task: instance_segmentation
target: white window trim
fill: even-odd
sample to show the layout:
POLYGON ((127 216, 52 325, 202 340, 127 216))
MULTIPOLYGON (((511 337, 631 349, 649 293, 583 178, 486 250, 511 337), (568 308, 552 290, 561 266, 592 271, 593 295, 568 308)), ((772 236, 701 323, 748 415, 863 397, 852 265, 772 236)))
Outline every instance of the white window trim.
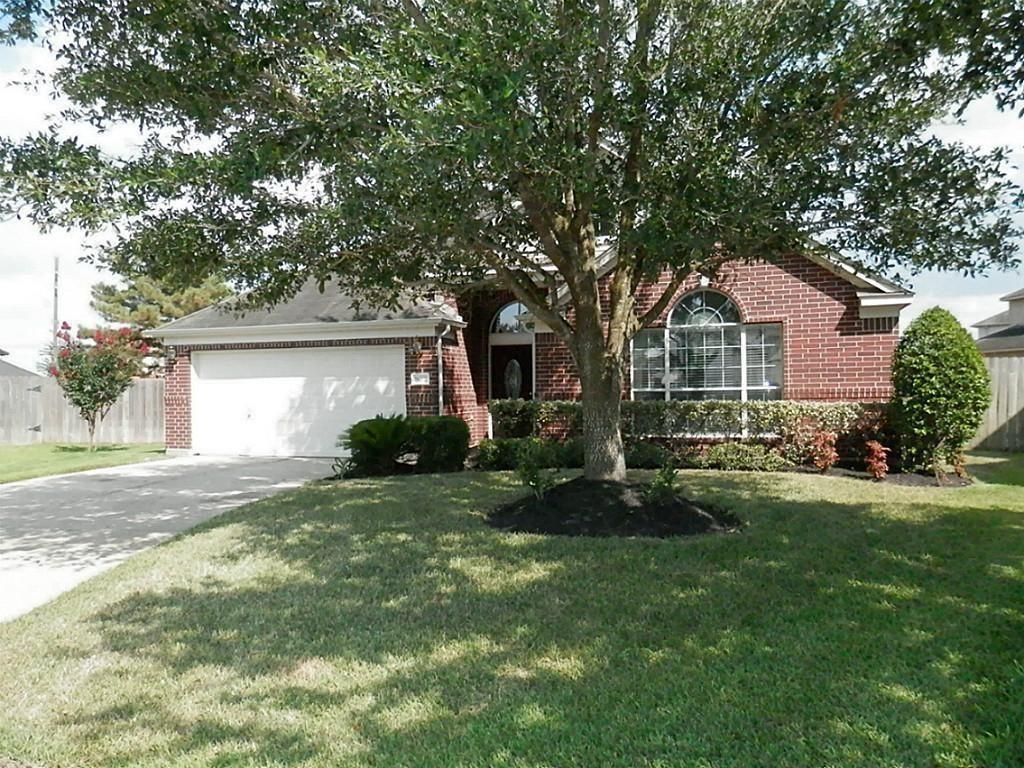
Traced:
MULTIPOLYGON (((748 327, 763 325, 782 325, 774 323, 713 323, 702 326, 671 325, 671 319, 678 306, 678 302, 668 314, 669 321, 660 329, 662 333, 662 345, 664 352, 663 365, 662 386, 658 388, 635 387, 636 376, 635 335, 630 340, 630 400, 636 401, 636 392, 647 392, 663 394, 663 401, 671 401, 673 392, 739 392, 739 402, 750 402, 749 394, 753 392, 779 392, 781 397, 784 385, 772 386, 759 385, 750 387, 747 368, 748 358, 747 344, 748 340, 748 327), (738 328, 740 333, 740 387, 687 387, 673 388, 669 386, 671 332, 676 329, 699 328, 738 328)), ((780 364, 784 364, 784 328, 780 326, 780 364)), ((747 416, 744 410, 744 419, 743 434, 747 435, 747 416)), ((658 330, 653 328, 646 328, 640 332, 658 330)))

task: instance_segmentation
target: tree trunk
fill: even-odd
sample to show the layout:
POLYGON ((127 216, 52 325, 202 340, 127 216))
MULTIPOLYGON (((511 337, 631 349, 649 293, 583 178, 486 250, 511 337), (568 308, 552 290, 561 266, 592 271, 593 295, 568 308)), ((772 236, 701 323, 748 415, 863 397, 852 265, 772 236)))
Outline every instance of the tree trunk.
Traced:
POLYGON ((584 477, 589 480, 613 481, 620 482, 625 480, 626 472, 623 440, 621 434, 621 407, 622 387, 621 364, 609 358, 602 343, 599 348, 592 348, 580 355, 577 361, 582 391, 582 422, 584 445, 584 477))
POLYGON ((88 431, 89 435, 89 451, 93 453, 96 449, 95 440, 96 424, 94 420, 87 420, 88 431))

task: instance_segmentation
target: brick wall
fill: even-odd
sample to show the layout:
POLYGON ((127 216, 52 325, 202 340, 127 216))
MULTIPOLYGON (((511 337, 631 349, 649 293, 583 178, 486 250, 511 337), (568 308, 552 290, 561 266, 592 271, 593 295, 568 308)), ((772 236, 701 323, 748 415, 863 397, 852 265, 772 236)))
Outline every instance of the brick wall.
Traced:
POLYGON ((486 391, 481 392, 474 377, 465 335, 462 330, 456 330, 451 339, 445 339, 442 349, 442 358, 444 362, 444 381, 443 390, 446 414, 460 416, 466 421, 470 430, 471 444, 475 444, 487 436, 488 426, 488 411, 486 391))
MULTIPOLYGON (((783 327, 783 398, 798 400, 848 401, 874 401, 888 399, 891 394, 890 371, 891 358, 898 339, 898 324, 892 320, 860 319, 857 289, 849 282, 797 254, 772 264, 765 263, 733 264, 723 268, 711 287, 728 295, 738 305, 744 322, 755 323, 779 322, 783 327)), ((546 400, 578 398, 580 389, 574 365, 567 348, 554 334, 537 334, 537 397, 546 400)), ((637 292, 639 312, 647 310, 656 300, 669 278, 665 273, 658 282, 642 285, 637 292)), ((663 326, 672 307, 681 296, 699 287, 696 275, 682 287, 653 327, 663 326)))
POLYGON ((168 361, 165 373, 165 444, 167 449, 176 450, 188 450, 191 446, 191 361, 189 348, 168 347, 168 361), (170 358, 171 353, 175 353, 173 359, 170 358))
POLYGON ((438 411, 437 364, 436 338, 427 336, 414 338, 383 338, 348 340, 329 340, 290 342, 271 342, 178 346, 168 348, 174 350, 174 360, 167 365, 165 395, 165 437, 167 449, 186 450, 191 449, 191 352, 207 351, 370 346, 405 346, 404 384, 406 393, 406 407, 408 416, 423 416, 436 415, 438 411), (430 373, 430 385, 410 386, 410 375, 415 372, 430 373))

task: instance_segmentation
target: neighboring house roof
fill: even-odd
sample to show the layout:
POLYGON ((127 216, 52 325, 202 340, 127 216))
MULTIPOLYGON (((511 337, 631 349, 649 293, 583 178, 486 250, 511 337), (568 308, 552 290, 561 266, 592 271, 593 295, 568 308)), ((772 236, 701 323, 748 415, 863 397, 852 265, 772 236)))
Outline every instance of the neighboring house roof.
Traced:
POLYGON ((1024 325, 1016 325, 991 334, 977 341, 979 349, 983 352, 1000 352, 1024 350, 1024 325))
POLYGON ((1003 301, 1008 301, 1019 300, 1024 299, 1024 287, 1007 295, 1002 297, 1000 300, 1003 301))
POLYGON ((0 376, 7 377, 22 377, 26 376, 35 377, 39 377, 39 375, 33 372, 2 360, 0 360, 0 376))
POLYGON ((1010 314, 1008 309, 1004 311, 975 323, 972 327, 979 328, 1003 326, 1009 325, 1010 319, 1009 321, 1010 314))
POLYGON ((382 326, 446 324, 463 326, 463 321, 455 309, 444 303, 410 299, 401 302, 394 308, 378 308, 362 303, 357 306, 357 300, 336 285, 327 284, 320 292, 315 281, 310 280, 292 298, 266 310, 257 309, 239 312, 236 297, 203 309, 153 330, 150 335, 171 340, 175 338, 200 337, 218 332, 258 335, 279 328, 318 330, 363 330, 382 326))

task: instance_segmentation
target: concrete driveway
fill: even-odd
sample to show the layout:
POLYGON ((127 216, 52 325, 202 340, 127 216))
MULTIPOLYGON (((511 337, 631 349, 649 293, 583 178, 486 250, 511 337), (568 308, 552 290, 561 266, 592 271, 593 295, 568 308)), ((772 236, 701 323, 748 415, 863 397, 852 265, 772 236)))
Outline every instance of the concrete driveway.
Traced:
POLYGON ((0 622, 19 616, 140 551, 227 510, 331 474, 329 461, 321 459, 244 459, 201 457, 183 457, 0 485, 0 622))

